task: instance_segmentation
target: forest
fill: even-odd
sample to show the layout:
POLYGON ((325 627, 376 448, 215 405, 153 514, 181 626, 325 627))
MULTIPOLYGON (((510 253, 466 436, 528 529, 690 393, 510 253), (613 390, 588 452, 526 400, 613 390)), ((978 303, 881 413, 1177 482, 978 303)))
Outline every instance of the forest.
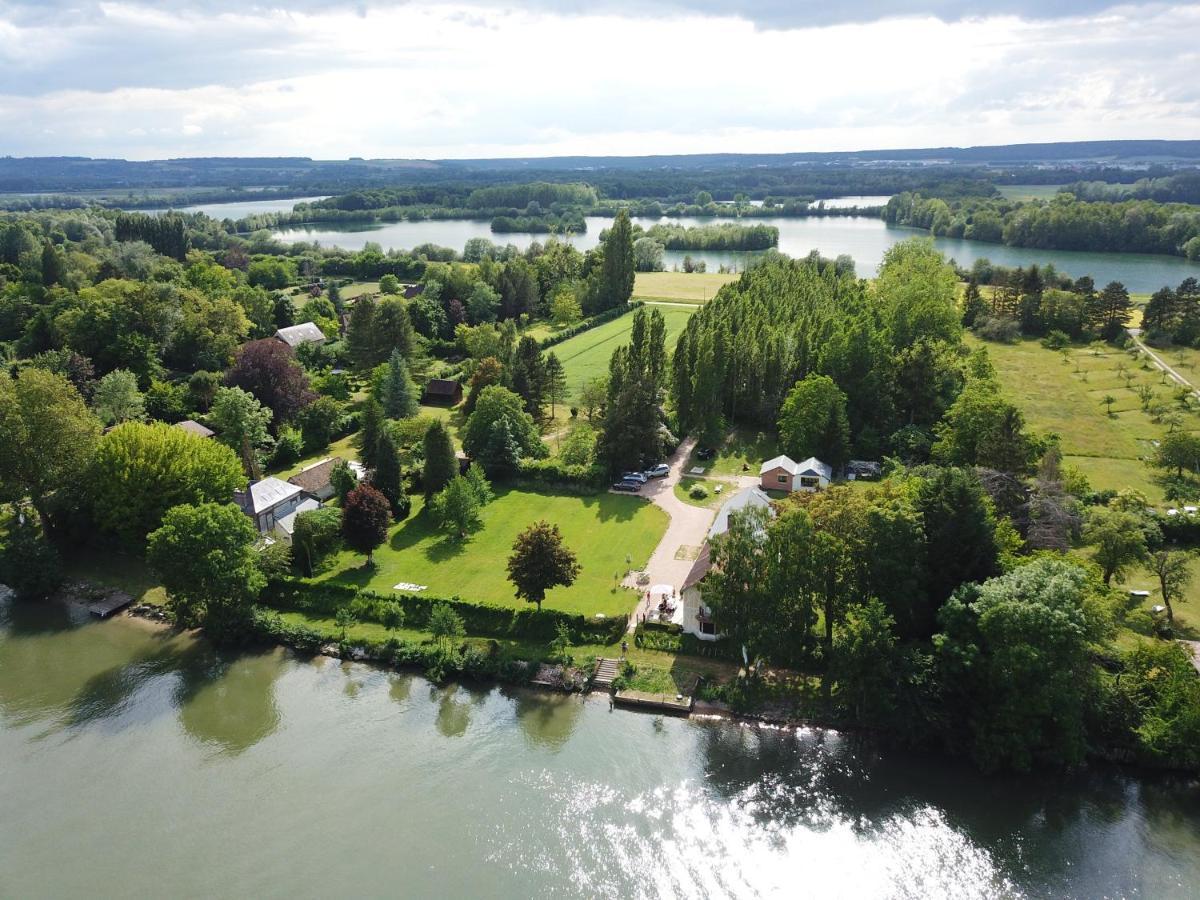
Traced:
POLYGON ((905 192, 890 198, 883 214, 888 223, 926 229, 933 235, 979 240, 1042 249, 1170 254, 1200 260, 1200 208, 1183 204, 1163 204, 1150 200, 1123 200, 1116 202, 1089 202, 1064 193, 1048 201, 1013 202, 1002 199, 973 198, 950 200, 905 192))

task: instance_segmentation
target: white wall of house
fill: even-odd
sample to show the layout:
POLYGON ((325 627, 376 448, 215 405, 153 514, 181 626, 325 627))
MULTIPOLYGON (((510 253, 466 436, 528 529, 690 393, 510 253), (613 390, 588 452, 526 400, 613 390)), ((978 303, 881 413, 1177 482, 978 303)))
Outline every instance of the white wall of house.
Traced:
POLYGON ((792 490, 795 491, 814 492, 825 489, 829 486, 829 480, 823 476, 818 476, 803 474, 798 474, 794 476, 792 490))
POLYGON ((701 640, 716 641, 721 635, 713 629, 711 622, 703 625, 699 616, 703 612, 707 617, 711 617, 711 611, 703 604, 700 585, 695 585, 682 592, 683 608, 683 620, 682 627, 684 632, 694 635, 701 640))

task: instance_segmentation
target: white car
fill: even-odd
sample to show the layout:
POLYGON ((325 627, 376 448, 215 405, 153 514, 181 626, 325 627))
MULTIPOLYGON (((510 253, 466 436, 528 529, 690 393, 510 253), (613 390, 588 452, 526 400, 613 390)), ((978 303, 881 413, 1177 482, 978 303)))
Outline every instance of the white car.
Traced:
POLYGON ((668 465, 660 463, 645 471, 645 475, 650 478, 657 478, 666 477, 669 473, 670 470, 668 465))

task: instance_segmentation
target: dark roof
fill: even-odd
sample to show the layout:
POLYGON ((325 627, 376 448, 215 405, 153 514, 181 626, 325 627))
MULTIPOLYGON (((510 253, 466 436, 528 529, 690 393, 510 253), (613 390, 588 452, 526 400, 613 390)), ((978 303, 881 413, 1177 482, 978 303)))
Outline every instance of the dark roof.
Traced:
POLYGON ((685 591, 699 583, 708 573, 711 567, 710 543, 705 542, 698 557, 689 571, 681 588, 681 592, 685 591))
POLYGON ((341 457, 332 457, 309 466, 299 472, 288 479, 289 483, 297 486, 309 493, 316 494, 330 484, 330 477, 332 470, 336 464, 342 461, 341 457))
POLYGON ((214 436, 214 431, 199 423, 189 419, 174 424, 176 427, 202 438, 209 438, 214 436))
POLYGON ((457 380, 449 379, 439 379, 435 378, 429 380, 426 386, 426 394, 433 395, 451 396, 456 394, 461 391, 461 385, 457 380))

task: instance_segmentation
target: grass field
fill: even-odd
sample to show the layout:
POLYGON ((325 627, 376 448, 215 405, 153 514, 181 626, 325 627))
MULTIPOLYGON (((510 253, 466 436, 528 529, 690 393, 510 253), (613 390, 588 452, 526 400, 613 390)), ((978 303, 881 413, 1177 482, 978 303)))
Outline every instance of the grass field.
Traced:
POLYGON ((694 454, 688 464, 688 468, 695 466, 706 468, 706 475, 725 475, 729 476, 749 474, 757 476, 762 462, 779 455, 778 441, 774 435, 764 432, 756 432, 742 427, 733 431, 722 445, 718 448, 715 456, 707 461, 699 459, 694 454))
POLYGON ((615 585, 628 569, 643 566, 665 531, 669 520, 662 510, 640 499, 609 494, 588 497, 529 492, 500 488, 494 501, 482 509, 480 530, 463 542, 453 541, 437 530, 428 514, 422 514, 421 498, 414 498, 413 516, 393 528, 386 544, 375 553, 376 567, 362 568, 362 556, 343 551, 335 560, 333 569, 317 578, 389 593, 397 582, 408 582, 428 585, 427 594, 522 606, 507 579, 505 564, 516 535, 540 518, 560 526, 566 545, 578 555, 582 570, 574 586, 550 590, 545 606, 588 615, 628 613, 637 599, 636 594, 615 585))
MULTIPOLYGON (((575 396, 582 385, 590 379, 607 374, 611 355, 618 346, 627 343, 633 320, 632 314, 627 314, 591 329, 551 348, 563 364, 566 373, 569 396, 575 396)), ((693 311, 689 309, 662 307, 660 311, 666 321, 666 348, 668 353, 672 352, 676 341, 693 311)))
POLYGON ((1041 200, 1047 200, 1056 195, 1062 185, 1021 185, 1013 185, 997 186, 997 190, 1005 199, 1023 201, 1036 199, 1041 200))
POLYGON ((736 274, 705 273, 653 272, 645 272, 636 274, 633 298, 645 300, 660 300, 674 302, 702 304, 711 298, 722 285, 735 280, 740 276, 736 274))
MULTIPOLYGON (((1169 428, 1144 411, 1136 391, 1140 384, 1152 387, 1156 402, 1162 402, 1181 417, 1181 427, 1190 431, 1200 430, 1200 417, 1194 409, 1184 411, 1175 400, 1176 390, 1172 384, 1164 384, 1161 373, 1148 362, 1135 361, 1128 354, 1110 347, 1096 356, 1089 348, 1073 347, 1064 354, 1042 348, 1036 340, 1024 340, 1011 345, 985 344, 1007 394, 1022 410, 1031 429, 1059 434, 1065 459, 1080 469, 1096 489, 1137 488, 1158 504, 1164 497, 1143 459, 1153 453, 1153 445, 1169 428), (1115 397, 1111 416, 1106 414, 1104 397, 1115 397), (1130 380, 1123 378, 1118 366, 1124 366, 1130 380)), ((1188 354, 1194 354, 1200 362, 1200 352, 1185 351, 1185 364, 1192 362, 1188 354)), ((1174 364, 1174 350, 1166 358, 1174 364)), ((968 337, 972 346, 983 343, 968 337)))

